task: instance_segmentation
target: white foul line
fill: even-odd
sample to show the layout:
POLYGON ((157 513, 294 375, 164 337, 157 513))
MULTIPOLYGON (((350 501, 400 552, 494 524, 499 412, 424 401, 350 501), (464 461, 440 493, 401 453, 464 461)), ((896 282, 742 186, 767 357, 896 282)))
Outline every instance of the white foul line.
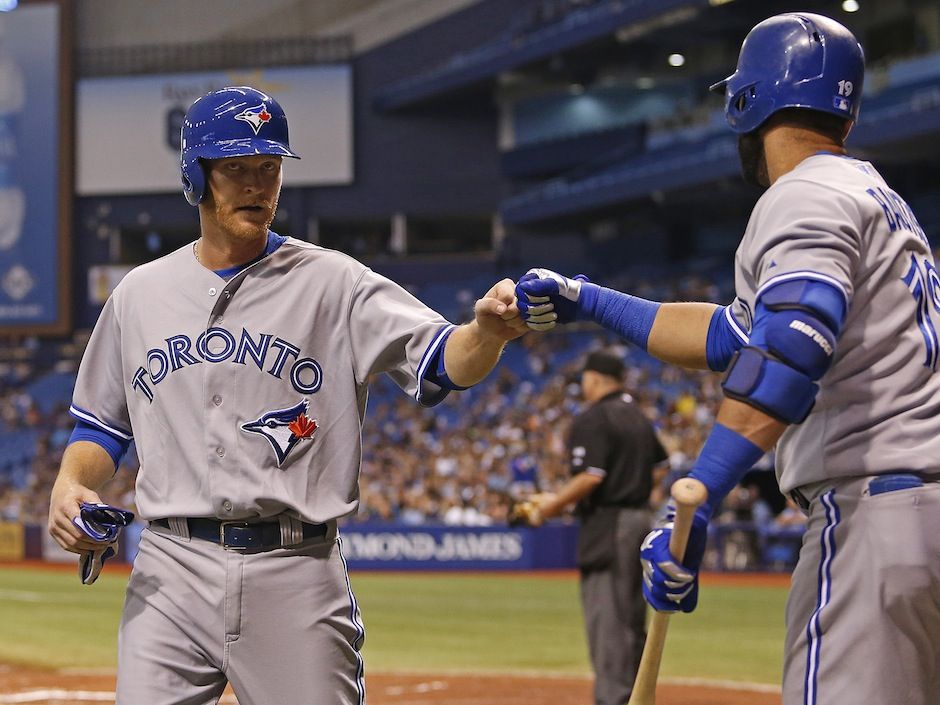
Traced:
MULTIPOLYGON (((80 702, 96 702, 115 703, 115 693, 103 691, 80 691, 60 689, 47 689, 45 690, 36 690, 12 694, 0 694, 0 704, 7 705, 26 703, 41 703, 51 701, 80 702)), ((236 698, 226 695, 219 702, 237 705, 236 698)))

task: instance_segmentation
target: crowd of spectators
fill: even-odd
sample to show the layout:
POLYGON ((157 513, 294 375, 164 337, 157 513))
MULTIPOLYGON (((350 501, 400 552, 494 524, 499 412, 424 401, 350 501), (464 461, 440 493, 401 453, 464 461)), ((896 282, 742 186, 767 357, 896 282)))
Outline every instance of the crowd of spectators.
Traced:
MULTIPOLYGON (((510 502, 527 493, 553 491, 568 479, 566 439, 571 419, 576 416, 581 405, 579 377, 585 354, 600 346, 619 350, 629 364, 625 387, 656 428, 669 457, 671 472, 667 483, 689 470, 712 424, 721 399, 720 376, 710 372, 693 372, 662 364, 593 326, 560 329, 544 334, 532 334, 512 343, 492 378, 470 390, 452 394, 434 409, 421 408, 383 376, 374 380, 362 435, 361 503, 358 514, 346 521, 419 524, 487 525, 504 523, 510 502)), ((26 364, 0 365, 0 436, 27 432, 33 434, 35 446, 25 475, 0 466, 0 520, 45 524, 48 496, 73 425, 65 401, 43 407, 27 390, 36 373, 26 364)), ((691 277, 653 288, 640 281, 610 283, 652 298, 679 300, 719 300, 723 292, 706 278, 691 277)), ((741 527, 745 521, 771 526, 774 516, 751 486, 733 494, 715 523, 741 527)), ((104 500, 133 509, 137 460, 132 447, 123 465, 102 493, 104 500)), ((728 530, 723 547, 738 545, 737 553, 719 557, 726 562, 745 564, 758 549, 753 537, 740 538, 728 530)), ((772 470, 772 460, 767 458, 763 469, 772 470)))

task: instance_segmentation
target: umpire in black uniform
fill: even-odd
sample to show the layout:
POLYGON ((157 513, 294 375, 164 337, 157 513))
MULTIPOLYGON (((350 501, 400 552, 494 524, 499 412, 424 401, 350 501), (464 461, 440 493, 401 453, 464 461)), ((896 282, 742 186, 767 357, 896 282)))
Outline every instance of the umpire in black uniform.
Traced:
POLYGON ((666 454, 651 425, 623 388, 624 364, 619 356, 603 351, 590 353, 582 372, 581 389, 588 406, 572 422, 569 445, 572 478, 555 494, 536 495, 534 524, 561 513, 567 505, 577 502, 576 513, 581 523, 577 549, 583 611, 591 660, 595 676, 595 705, 627 705, 646 638, 645 620, 646 606, 642 594, 642 574, 639 557, 640 544, 650 529, 653 516, 649 505, 651 490, 666 473, 666 454))

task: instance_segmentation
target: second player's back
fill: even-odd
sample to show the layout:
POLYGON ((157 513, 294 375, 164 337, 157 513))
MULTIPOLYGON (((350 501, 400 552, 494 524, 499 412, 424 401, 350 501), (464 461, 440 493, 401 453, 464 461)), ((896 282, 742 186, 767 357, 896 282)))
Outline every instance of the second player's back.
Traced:
POLYGON ((849 306, 830 370, 822 379, 814 410, 804 423, 790 428, 781 441, 777 455, 783 490, 836 476, 849 476, 903 470, 934 470, 940 456, 940 375, 936 374, 940 349, 940 282, 927 238, 907 203, 888 186, 871 163, 822 153, 809 158, 774 184, 757 206, 738 254, 739 282, 755 294, 780 277, 807 275, 833 282, 844 290, 849 306))

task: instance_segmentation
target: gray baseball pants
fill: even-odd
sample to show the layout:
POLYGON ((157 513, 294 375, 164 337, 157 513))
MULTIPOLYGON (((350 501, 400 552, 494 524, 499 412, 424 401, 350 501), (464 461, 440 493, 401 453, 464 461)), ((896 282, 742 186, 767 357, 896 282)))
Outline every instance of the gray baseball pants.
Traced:
POLYGON ((363 667, 360 651, 365 636, 335 530, 319 541, 258 553, 233 552, 205 540, 182 538, 164 530, 146 529, 128 586, 118 642, 118 672, 116 705, 205 705, 217 703, 227 682, 231 683, 240 705, 307 705, 314 703, 361 705, 365 702, 363 667))
POLYGON ((641 543, 651 528, 652 514, 648 509, 624 509, 618 512, 615 533, 615 552, 613 562, 608 569, 581 572, 581 598, 590 656, 595 676, 594 695, 595 705, 626 705, 630 697, 646 637, 646 605, 642 593, 642 571, 639 555, 641 543))
POLYGON ((811 498, 808 524, 788 601, 783 690, 783 705, 937 705, 940 692, 940 482, 930 482, 918 487, 870 495, 870 478, 854 478, 820 487, 804 493, 811 498))

